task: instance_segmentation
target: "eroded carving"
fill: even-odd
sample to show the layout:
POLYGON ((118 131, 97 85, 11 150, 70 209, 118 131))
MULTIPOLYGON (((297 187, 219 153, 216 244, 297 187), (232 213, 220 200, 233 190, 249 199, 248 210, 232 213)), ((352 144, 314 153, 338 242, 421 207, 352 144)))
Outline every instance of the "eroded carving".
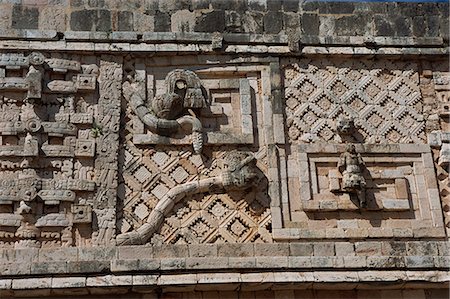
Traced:
POLYGON ((366 203, 364 191, 366 184, 363 174, 364 161, 362 159, 360 154, 356 152, 355 145, 351 144, 347 144, 345 152, 341 154, 338 164, 338 168, 342 175, 342 190, 346 192, 353 193, 357 194, 358 196, 360 207, 366 207, 366 203))
POLYGON ((165 136, 171 135, 181 130, 183 126, 191 126, 192 136, 192 142, 195 153, 200 153, 203 147, 202 126, 200 121, 190 109, 189 112, 192 115, 186 115, 184 111, 188 109, 202 108, 206 106, 206 100, 202 92, 200 80, 193 71, 177 69, 170 72, 167 76, 165 81, 166 87, 166 93, 157 96, 147 102, 146 97, 142 93, 141 82, 130 83, 126 81, 123 86, 124 95, 130 103, 131 107, 142 122, 148 127, 151 132, 165 136))

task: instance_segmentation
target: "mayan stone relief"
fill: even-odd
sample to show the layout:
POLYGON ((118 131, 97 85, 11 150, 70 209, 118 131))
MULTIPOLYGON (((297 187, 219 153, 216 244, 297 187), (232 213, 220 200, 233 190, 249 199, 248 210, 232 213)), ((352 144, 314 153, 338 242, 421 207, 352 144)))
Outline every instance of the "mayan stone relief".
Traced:
POLYGON ((115 223, 115 195, 117 184, 117 161, 120 94, 121 66, 114 62, 115 58, 70 56, 34 52, 27 55, 20 53, 9 53, 0 55, 0 98, 1 102, 0 189, 0 232, 2 247, 35 247, 74 246, 110 243, 114 239, 115 223))
MULTIPOLYGON (((279 230, 280 239, 326 238, 409 237, 445 237, 444 224, 439 193, 446 195, 442 185, 449 177, 440 170, 435 175, 435 162, 430 145, 426 144, 429 137, 434 135, 444 136, 436 111, 423 96, 425 79, 419 72, 419 64, 396 61, 305 59, 288 59, 282 66, 284 73, 287 135, 290 141, 290 154, 287 158, 288 189, 290 206, 282 209, 283 228, 292 230, 279 230), (436 117, 434 134, 430 125, 436 117)), ((443 142, 437 163, 445 163, 445 147, 443 142)), ((437 76, 442 80, 442 74, 434 74, 434 82, 437 76)))
POLYGON ((183 65, 172 65, 163 59, 135 59, 130 57, 124 62, 125 80, 123 85, 125 113, 123 117, 123 128, 121 137, 123 145, 119 161, 122 180, 119 185, 119 198, 124 207, 119 219, 117 245, 150 243, 154 244, 271 242, 270 199, 268 195, 267 168, 267 139, 264 135, 263 96, 270 93, 270 86, 264 86, 261 78, 268 75, 268 67, 253 65, 225 65, 217 63, 209 65, 195 57, 184 58, 183 65))
POLYGON ((207 56, 161 57, 64 54, 34 52, 30 53, 3 53, 0 57, 0 245, 9 248, 77 246, 270 242, 274 240, 333 238, 443 237, 449 222, 448 164, 450 160, 449 113, 449 73, 420 63, 384 60, 285 59, 280 66, 277 59, 238 58, 207 56))

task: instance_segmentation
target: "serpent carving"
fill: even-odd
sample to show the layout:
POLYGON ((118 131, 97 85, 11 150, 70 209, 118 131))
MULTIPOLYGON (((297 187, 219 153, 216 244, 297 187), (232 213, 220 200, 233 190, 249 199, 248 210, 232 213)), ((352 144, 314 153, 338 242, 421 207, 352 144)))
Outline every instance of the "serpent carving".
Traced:
POLYGON ((147 126, 150 131, 159 135, 169 136, 179 131, 185 125, 190 125, 192 129, 192 140, 194 152, 198 154, 202 151, 203 144, 202 129, 202 125, 200 121, 192 112, 191 108, 202 108, 206 106, 206 100, 202 92, 200 79, 194 72, 187 70, 177 69, 170 72, 165 79, 166 93, 156 96, 147 103, 145 94, 139 88, 140 82, 125 82, 123 87, 124 91, 124 96, 128 99, 133 110, 143 123, 147 126), (186 111, 190 111, 191 115, 186 115, 186 111))
POLYGON ((233 151, 224 158, 224 167, 221 174, 217 176, 186 183, 172 188, 157 204, 148 217, 146 223, 137 229, 131 232, 120 234, 116 237, 116 245, 130 245, 145 244, 160 227, 166 216, 170 214, 175 204, 184 198, 195 194, 207 192, 213 190, 219 193, 224 193, 228 191, 248 188, 257 176, 256 170, 255 159, 252 154, 243 152, 233 151))

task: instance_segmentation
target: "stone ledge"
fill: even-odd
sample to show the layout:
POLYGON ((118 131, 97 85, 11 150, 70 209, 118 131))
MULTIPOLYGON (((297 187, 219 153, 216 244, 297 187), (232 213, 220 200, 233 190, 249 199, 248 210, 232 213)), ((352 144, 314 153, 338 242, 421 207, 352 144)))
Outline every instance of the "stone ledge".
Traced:
POLYGON ((394 286, 399 289, 408 288, 412 285, 433 288, 445 288, 450 280, 448 271, 400 271, 364 271, 360 272, 350 271, 329 272, 325 271, 302 272, 296 271, 276 272, 234 273, 206 273, 143 275, 109 275, 60 277, 34 278, 0 279, 0 296, 20 296, 28 290, 28 295, 35 290, 60 291, 64 290, 71 291, 87 289, 92 292, 98 291, 114 293, 119 290, 128 290, 137 287, 141 287, 148 291, 152 289, 162 289, 170 287, 176 287, 193 288, 193 290, 203 290, 207 288, 214 288, 221 289, 226 288, 251 290, 256 289, 266 289, 295 284, 296 288, 317 289, 337 288, 342 289, 388 289, 394 286))
POLYGON ((171 53, 175 52, 186 53, 194 52, 219 53, 290 54, 328 55, 333 54, 348 55, 445 55, 450 52, 442 37, 392 37, 376 36, 372 37, 348 36, 323 37, 319 36, 299 36, 299 47, 293 47, 287 35, 238 33, 227 33, 223 34, 194 32, 128 32, 122 31, 108 32, 70 31, 59 33, 53 30, 42 31, 36 30, 11 30, 0 30, 0 49, 13 50, 51 50, 74 51, 111 52, 152 52, 171 53))
POLYGON ((422 241, 418 240, 410 241, 399 241, 374 240, 370 241, 317 241, 282 243, 254 243, 236 244, 232 243, 216 244, 162 245, 156 246, 141 246, 91 247, 42 248, 18 249, 0 249, 0 263, 7 263, 22 262, 29 265, 36 262, 80 262, 88 262, 92 261, 101 262, 115 260, 160 259, 175 258, 218 258, 225 257, 230 258, 262 257, 311 256, 335 256, 339 257, 348 256, 432 256, 450 256, 450 244, 445 240, 422 241))
POLYGON ((383 256, 349 256, 345 257, 327 256, 274 256, 240 257, 207 257, 163 258, 115 259, 103 262, 95 261, 63 262, 36 262, 23 269, 20 263, 6 263, 2 265, 0 273, 5 277, 11 277, 19 275, 50 275, 81 273, 131 273, 143 271, 157 273, 164 271, 174 272, 179 271, 191 272, 208 270, 221 271, 229 271, 229 269, 258 271, 268 269, 275 271, 304 269, 309 270, 326 269, 335 271, 349 269, 382 269, 386 270, 397 269, 447 269, 449 257, 419 256, 383 256))

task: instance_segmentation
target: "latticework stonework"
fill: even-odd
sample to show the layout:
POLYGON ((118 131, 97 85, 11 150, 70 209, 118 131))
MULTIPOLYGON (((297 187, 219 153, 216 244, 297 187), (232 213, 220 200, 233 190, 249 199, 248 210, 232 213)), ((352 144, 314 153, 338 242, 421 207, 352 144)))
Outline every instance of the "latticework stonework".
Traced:
POLYGON ((291 141, 315 139, 329 142, 335 140, 336 121, 341 117, 352 119, 359 134, 354 136, 356 142, 381 143, 423 143, 427 140, 424 132, 425 124, 423 116, 423 103, 419 87, 418 65, 412 62, 382 61, 347 59, 343 60, 325 59, 314 60, 303 59, 286 61, 284 66, 287 125, 289 129, 288 136, 291 141))
MULTIPOLYGON (((152 239, 152 244, 167 243, 174 244, 223 243, 271 242, 271 236, 270 232, 271 220, 269 207, 270 201, 267 192, 267 181, 261 173, 255 187, 244 192, 231 192, 227 194, 212 194, 208 193, 198 194, 179 203, 173 209, 173 213, 167 217, 160 231, 152 239)), ((126 232, 133 228, 141 226, 159 200, 172 188, 179 184, 215 176, 220 174, 220 167, 215 163, 225 155, 224 149, 213 148, 201 155, 194 155, 189 147, 169 148, 160 146, 149 149, 138 147, 129 141, 123 146, 124 161, 121 166, 123 181, 119 186, 119 197, 124 201, 122 218, 120 222, 120 232, 126 232)), ((264 169, 264 164, 259 162, 258 167, 264 169)))

